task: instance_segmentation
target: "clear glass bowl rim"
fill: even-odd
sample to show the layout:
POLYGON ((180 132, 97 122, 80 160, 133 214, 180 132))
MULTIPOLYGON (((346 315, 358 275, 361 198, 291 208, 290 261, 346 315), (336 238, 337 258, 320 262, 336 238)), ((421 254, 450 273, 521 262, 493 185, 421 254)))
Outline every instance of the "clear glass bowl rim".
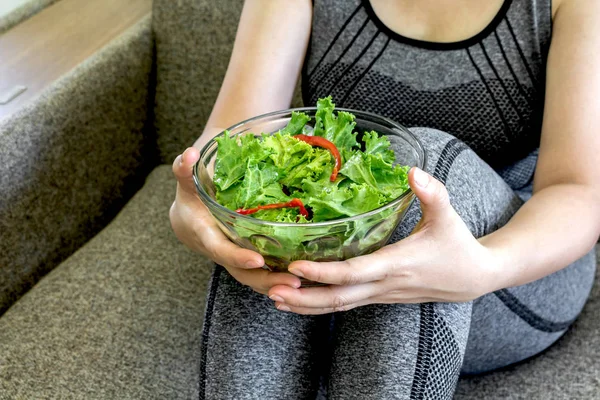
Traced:
MULTIPOLYGON (((372 216, 389 208, 392 208, 401 202, 413 191, 409 188, 399 197, 380 207, 371 211, 353 216, 328 221, 309 223, 289 223, 266 221, 240 214, 221 205, 210 196, 203 188, 198 177, 198 169, 200 164, 217 138, 223 136, 225 131, 231 131, 255 121, 272 117, 289 115, 293 112, 313 112, 318 109, 315 107, 303 107, 299 108, 293 108, 275 111, 263 114, 247 119, 235 124, 221 132, 204 145, 200 152, 200 156, 198 162, 194 165, 193 172, 193 178, 198 194, 207 207, 211 206, 224 213, 232 217, 241 219, 254 224, 266 226, 281 227, 300 227, 304 228, 333 226, 372 216)), ((336 112, 342 111, 354 114, 358 120, 363 116, 369 117, 373 120, 378 120, 386 123, 410 136, 415 143, 418 152, 423 155, 416 166, 422 170, 426 164, 427 158, 427 154, 421 142, 409 129, 398 123, 388 118, 374 113, 345 108, 335 108, 336 112)))

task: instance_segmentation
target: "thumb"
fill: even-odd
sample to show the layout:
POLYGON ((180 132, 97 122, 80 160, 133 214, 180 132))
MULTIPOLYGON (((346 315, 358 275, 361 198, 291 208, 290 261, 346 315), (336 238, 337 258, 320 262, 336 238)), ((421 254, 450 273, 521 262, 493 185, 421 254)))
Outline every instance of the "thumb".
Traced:
POLYGON ((411 188, 420 201, 423 215, 423 220, 426 221, 434 219, 438 219, 447 215, 447 211, 451 209, 448 193, 445 186, 439 181, 424 171, 414 166, 409 172, 408 177, 411 188))
POLYGON ((184 191, 195 195, 196 191, 193 179, 193 168, 199 159, 199 150, 193 147, 189 147, 180 155, 174 161, 172 169, 180 188, 184 191))

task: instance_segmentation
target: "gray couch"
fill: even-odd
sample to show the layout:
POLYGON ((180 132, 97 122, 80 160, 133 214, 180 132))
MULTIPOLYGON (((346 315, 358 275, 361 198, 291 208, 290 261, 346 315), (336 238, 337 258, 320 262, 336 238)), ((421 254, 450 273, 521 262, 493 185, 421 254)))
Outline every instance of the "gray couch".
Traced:
MULTIPOLYGON (((198 399, 200 340, 206 285, 212 263, 180 246, 170 229, 167 211, 173 199, 175 184, 170 169, 171 160, 201 132, 223 77, 242 1, 155 0, 153 14, 55 84, 52 90, 0 125, 0 399, 198 399)), ((553 348, 536 358, 490 375, 460 379, 456 399, 581 399, 600 397, 600 323, 595 314, 600 308, 600 294, 597 287, 581 318, 553 348)))

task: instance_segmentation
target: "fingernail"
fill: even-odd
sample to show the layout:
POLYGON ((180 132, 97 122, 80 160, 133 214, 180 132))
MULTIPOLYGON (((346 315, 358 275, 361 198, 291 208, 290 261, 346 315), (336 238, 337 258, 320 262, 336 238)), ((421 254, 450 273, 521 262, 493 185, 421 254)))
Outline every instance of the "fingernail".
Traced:
POLYGON ((188 150, 187 148, 182 154, 182 159, 181 157, 182 161, 182 165, 184 162, 185 155, 188 151, 188 150))
POLYGON ((293 268, 295 269, 290 269, 287 271, 299 277, 304 277, 304 274, 300 270, 293 268))
POLYGON ((245 264, 247 268, 258 268, 262 266, 263 265, 255 260, 251 260, 247 262, 245 264))
POLYGON ((284 305, 281 305, 277 306, 278 311, 289 312, 292 310, 290 308, 284 305))
POLYGON ((276 295, 272 295, 268 297, 270 298, 270 299, 276 302, 280 302, 280 303, 284 302, 284 299, 276 295))
POLYGON ((414 180, 417 185, 424 188, 428 185, 430 178, 429 180, 429 175, 420 169, 419 168, 415 168, 414 175, 414 180))

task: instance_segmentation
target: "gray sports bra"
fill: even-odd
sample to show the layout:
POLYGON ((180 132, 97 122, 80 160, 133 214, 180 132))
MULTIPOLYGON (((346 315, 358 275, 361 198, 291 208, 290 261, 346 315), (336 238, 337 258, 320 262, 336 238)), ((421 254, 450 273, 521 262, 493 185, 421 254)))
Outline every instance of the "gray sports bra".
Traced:
POLYGON ((482 32, 467 40, 451 43, 436 43, 410 39, 391 31, 375 14, 368 0, 315 0, 311 42, 303 71, 303 95, 305 104, 315 104, 317 99, 331 94, 337 106, 365 110, 385 115, 407 126, 425 126, 449 132, 464 141, 492 166, 499 170, 524 158, 539 146, 545 87, 545 68, 552 27, 551 0, 507 0, 491 23, 482 32))

